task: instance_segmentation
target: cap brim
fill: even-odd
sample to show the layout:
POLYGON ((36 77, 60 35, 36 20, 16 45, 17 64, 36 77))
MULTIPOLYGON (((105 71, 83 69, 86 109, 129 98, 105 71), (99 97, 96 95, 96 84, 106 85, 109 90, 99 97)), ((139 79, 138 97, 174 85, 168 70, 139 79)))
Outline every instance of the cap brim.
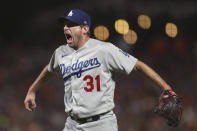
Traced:
POLYGON ((72 21, 73 20, 68 19, 65 17, 61 17, 57 20, 62 24, 66 24, 71 27, 74 26, 76 26, 81 25, 77 23, 72 21))
POLYGON ((64 16, 60 16, 62 17, 59 17, 58 22, 63 23, 66 21, 68 21, 64 16))

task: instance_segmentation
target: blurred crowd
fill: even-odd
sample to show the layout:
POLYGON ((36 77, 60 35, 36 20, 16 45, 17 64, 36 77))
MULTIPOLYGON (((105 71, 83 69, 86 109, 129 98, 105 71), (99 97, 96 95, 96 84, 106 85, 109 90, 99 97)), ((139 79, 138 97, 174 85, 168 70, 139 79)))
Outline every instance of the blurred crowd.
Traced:
MULTIPOLYGON (((134 51, 128 52, 146 63, 162 76, 175 90, 178 95, 183 98, 183 107, 184 107, 182 119, 179 126, 176 128, 168 126, 165 120, 159 117, 155 114, 153 112, 154 107, 158 100, 158 98, 161 93, 161 89, 142 76, 133 72, 128 76, 122 74, 116 73, 116 77, 115 104, 116 106, 114 110, 117 116, 119 128, 119 131, 197 131, 197 103, 196 101, 197 97, 196 93, 197 81, 197 46, 180 37, 173 40, 166 40, 161 37, 155 37, 152 41, 151 39, 144 49, 140 49, 139 47, 134 45, 134 51)), ((61 75, 58 75, 42 87, 38 93, 36 98, 37 104, 37 108, 34 112, 29 112, 24 109, 24 98, 29 87, 46 64, 48 63, 53 52, 59 43, 37 44, 32 43, 28 45, 20 41, 1 47, 0 50, 0 127, 0 131, 58 131, 62 130, 67 116, 64 111, 64 104, 63 100, 64 90, 63 81, 61 75)))

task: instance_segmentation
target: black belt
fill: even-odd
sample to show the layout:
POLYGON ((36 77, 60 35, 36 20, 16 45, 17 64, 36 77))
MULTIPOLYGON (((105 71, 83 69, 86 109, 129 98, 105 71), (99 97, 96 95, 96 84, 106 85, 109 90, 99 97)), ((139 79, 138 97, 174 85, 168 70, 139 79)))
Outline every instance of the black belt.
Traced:
POLYGON ((79 118, 75 117, 69 113, 68 115, 69 115, 72 120, 74 120, 79 123, 82 124, 89 122, 91 122, 95 121, 100 120, 100 117, 110 112, 111 111, 106 111, 108 112, 103 113, 93 116, 85 118, 79 118))

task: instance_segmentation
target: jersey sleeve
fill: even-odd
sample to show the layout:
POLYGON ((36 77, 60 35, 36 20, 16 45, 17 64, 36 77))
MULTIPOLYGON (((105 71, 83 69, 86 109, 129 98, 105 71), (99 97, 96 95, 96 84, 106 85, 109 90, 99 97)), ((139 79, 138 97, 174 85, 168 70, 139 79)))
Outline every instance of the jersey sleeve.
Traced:
POLYGON ((109 69, 110 70, 114 71, 118 71, 128 74, 131 72, 137 61, 137 59, 128 53, 123 51, 119 48, 112 44, 110 44, 107 49, 106 63, 109 69))
POLYGON ((51 72, 58 72, 60 70, 58 62, 57 51, 57 49, 56 49, 53 54, 48 65, 48 71, 51 72))

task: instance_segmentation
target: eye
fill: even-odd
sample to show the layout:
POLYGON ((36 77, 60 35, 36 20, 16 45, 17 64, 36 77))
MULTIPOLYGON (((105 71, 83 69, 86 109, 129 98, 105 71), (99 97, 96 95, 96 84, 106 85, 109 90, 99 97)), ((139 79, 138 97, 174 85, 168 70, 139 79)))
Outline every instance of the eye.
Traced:
POLYGON ((65 23, 64 21, 64 26, 67 25, 65 26, 69 27, 79 26, 79 24, 73 22, 67 21, 65 23))

